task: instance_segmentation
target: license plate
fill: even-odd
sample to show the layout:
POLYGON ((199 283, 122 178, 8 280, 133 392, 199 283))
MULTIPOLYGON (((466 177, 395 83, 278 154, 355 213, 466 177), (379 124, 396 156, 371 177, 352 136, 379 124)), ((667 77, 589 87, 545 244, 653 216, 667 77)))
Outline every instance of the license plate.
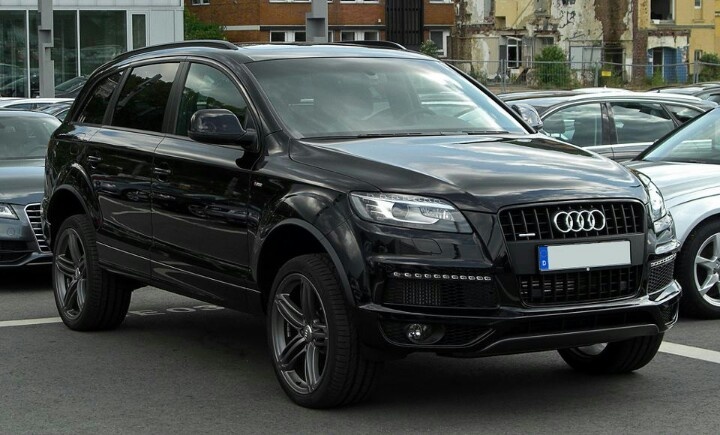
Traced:
POLYGON ((538 246, 538 258, 540 271, 551 271, 609 266, 626 265, 631 263, 630 248, 630 241, 613 241, 609 242, 590 243, 566 245, 546 245, 538 246))

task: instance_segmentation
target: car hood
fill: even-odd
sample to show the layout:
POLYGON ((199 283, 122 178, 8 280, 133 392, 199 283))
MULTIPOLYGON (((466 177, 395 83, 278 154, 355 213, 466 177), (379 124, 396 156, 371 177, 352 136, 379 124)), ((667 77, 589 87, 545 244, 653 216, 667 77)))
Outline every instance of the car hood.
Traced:
POLYGON ((660 189, 667 204, 682 202, 700 197, 717 194, 720 190, 720 166, 711 164, 687 163, 672 162, 634 161, 625 165, 648 176, 660 189))
POLYGON ((546 137, 532 136, 487 137, 451 136, 378 138, 334 141, 295 142, 291 148, 291 159, 302 163, 346 175, 375 186, 382 191, 425 195, 446 198, 463 210, 495 212, 506 205, 536 202, 593 198, 628 197, 645 198, 644 190, 637 179, 625 168, 610 160, 588 151, 546 137))
POLYGON ((40 202, 44 189, 44 159, 15 160, 0 160, 0 202, 4 202, 23 205, 40 202))

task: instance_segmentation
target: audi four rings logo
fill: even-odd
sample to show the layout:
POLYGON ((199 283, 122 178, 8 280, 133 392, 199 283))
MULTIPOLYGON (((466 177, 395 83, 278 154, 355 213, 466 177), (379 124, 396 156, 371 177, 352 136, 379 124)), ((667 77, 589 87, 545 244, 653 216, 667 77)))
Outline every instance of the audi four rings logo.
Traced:
POLYGON ((605 228, 606 222, 605 216, 600 210, 592 209, 593 210, 569 211, 560 211, 554 215, 553 220, 555 226, 560 232, 564 233, 596 230, 596 232, 605 228))

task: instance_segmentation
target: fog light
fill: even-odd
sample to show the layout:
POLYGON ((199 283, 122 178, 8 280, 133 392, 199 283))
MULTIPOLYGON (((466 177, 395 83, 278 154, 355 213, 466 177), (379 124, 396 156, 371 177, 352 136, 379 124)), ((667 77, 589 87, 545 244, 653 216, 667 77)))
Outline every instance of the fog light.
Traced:
POLYGON ((408 324, 405 328, 406 336, 409 341, 415 344, 432 344, 437 342, 444 336, 444 329, 441 324, 435 326, 426 324, 414 323, 412 324, 408 324))

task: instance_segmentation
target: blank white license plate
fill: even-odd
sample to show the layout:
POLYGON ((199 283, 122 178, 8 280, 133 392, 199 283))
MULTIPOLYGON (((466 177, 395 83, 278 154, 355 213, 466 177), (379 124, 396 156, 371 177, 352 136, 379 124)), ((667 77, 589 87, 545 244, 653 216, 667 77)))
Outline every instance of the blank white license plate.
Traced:
POLYGON ((538 246, 538 258, 540 271, 548 271, 611 266, 631 264, 630 245, 630 241, 613 241, 609 242, 590 243, 566 245, 548 245, 538 246))

